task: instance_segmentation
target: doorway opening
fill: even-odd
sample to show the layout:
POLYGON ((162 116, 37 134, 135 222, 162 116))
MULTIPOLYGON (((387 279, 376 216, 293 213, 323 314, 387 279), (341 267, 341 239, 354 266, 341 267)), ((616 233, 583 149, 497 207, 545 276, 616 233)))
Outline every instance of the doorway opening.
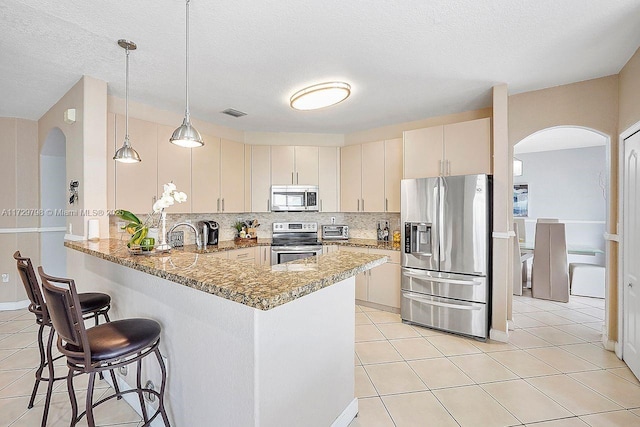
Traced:
POLYGON ((66 277, 66 251, 63 245, 66 228, 66 217, 64 213, 66 206, 66 138, 63 132, 58 128, 53 128, 46 137, 40 153, 40 206, 44 213, 41 217, 40 255, 43 268, 51 275, 59 277, 66 277))

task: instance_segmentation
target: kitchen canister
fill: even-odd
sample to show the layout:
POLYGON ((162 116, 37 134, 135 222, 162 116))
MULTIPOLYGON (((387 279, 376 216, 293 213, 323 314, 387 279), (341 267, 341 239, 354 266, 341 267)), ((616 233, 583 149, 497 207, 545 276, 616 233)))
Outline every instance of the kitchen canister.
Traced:
POLYGON ((89 219, 88 224, 87 239, 91 241, 94 241, 99 240, 100 236, 99 227, 99 220, 97 219, 89 219))

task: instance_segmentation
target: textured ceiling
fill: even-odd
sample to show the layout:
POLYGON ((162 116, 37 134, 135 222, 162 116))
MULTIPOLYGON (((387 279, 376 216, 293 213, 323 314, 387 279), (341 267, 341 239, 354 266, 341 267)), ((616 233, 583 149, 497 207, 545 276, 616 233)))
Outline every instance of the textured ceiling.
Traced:
MULTIPOLYGON (((619 73, 640 44, 640 1, 634 0, 322 0, 248 1, 244 0, 191 0, 191 108, 193 117, 247 131, 342 133, 490 106, 490 88, 497 83, 507 83, 511 94, 619 73), (313 112, 296 112, 288 106, 288 97, 307 84, 341 79, 353 85, 352 97, 337 106, 313 112), (249 114, 239 120, 219 114, 229 106, 249 114)), ((109 82, 109 94, 124 98, 124 52, 115 42, 122 37, 138 43, 138 50, 131 53, 130 99, 181 114, 184 108, 184 2, 179 0, 64 0, 3 0, 0 4, 0 115, 38 119, 84 74, 109 82)))
POLYGON ((514 154, 521 154, 535 152, 549 151, 600 146, 606 145, 607 141, 606 137, 594 131, 576 127, 558 127, 556 128, 546 129, 535 133, 523 139, 514 146, 514 154))

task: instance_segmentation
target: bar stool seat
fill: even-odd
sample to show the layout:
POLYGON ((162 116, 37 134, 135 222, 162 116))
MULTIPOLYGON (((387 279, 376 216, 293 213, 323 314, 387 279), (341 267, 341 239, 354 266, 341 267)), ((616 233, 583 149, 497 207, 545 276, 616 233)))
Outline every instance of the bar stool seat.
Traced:
MULTIPOLYGON (((13 256, 17 263, 17 268, 20 275, 26 292, 30 301, 29 310, 36 316, 36 322, 39 326, 38 335, 38 343, 40 355, 40 364, 35 374, 35 382, 28 406, 30 410, 34 405, 35 399, 40 382, 48 382, 41 425, 42 427, 46 426, 50 402, 52 395, 54 381, 63 379, 67 377, 56 377, 53 362, 63 356, 54 358, 52 354, 53 339, 55 331, 46 310, 46 304, 30 258, 21 256, 20 251, 16 251, 13 256), (45 326, 51 328, 46 346, 43 338, 45 326), (48 368, 48 377, 43 377, 42 374, 45 368, 48 368)), ((95 318, 95 325, 99 324, 98 317, 102 315, 106 322, 110 321, 108 314, 110 308, 111 298, 108 294, 95 292, 78 294, 79 302, 83 320, 95 318)), ((111 370, 111 375, 116 391, 118 386, 115 380, 115 374, 111 370)))
MULTIPOLYGON (((93 327, 87 330, 87 335, 92 363, 108 360, 117 359, 129 354, 136 353, 150 346, 160 338, 161 328, 155 320, 140 318, 133 318, 131 319, 119 320, 93 327)), ((63 346, 69 352, 82 352, 81 348, 70 343, 68 343, 63 346)), ((78 359, 78 362, 84 360, 78 359)))

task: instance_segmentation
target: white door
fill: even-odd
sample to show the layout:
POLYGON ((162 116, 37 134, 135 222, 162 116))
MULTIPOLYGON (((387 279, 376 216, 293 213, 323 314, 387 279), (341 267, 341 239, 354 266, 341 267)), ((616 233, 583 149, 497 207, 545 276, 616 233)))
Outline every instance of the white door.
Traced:
POLYGON ((636 377, 640 378, 640 264, 638 260, 640 256, 640 159, 640 131, 625 139, 624 145, 625 149, 624 166, 624 213, 624 239, 623 248, 624 260, 623 275, 624 279, 623 326, 623 358, 636 377))

